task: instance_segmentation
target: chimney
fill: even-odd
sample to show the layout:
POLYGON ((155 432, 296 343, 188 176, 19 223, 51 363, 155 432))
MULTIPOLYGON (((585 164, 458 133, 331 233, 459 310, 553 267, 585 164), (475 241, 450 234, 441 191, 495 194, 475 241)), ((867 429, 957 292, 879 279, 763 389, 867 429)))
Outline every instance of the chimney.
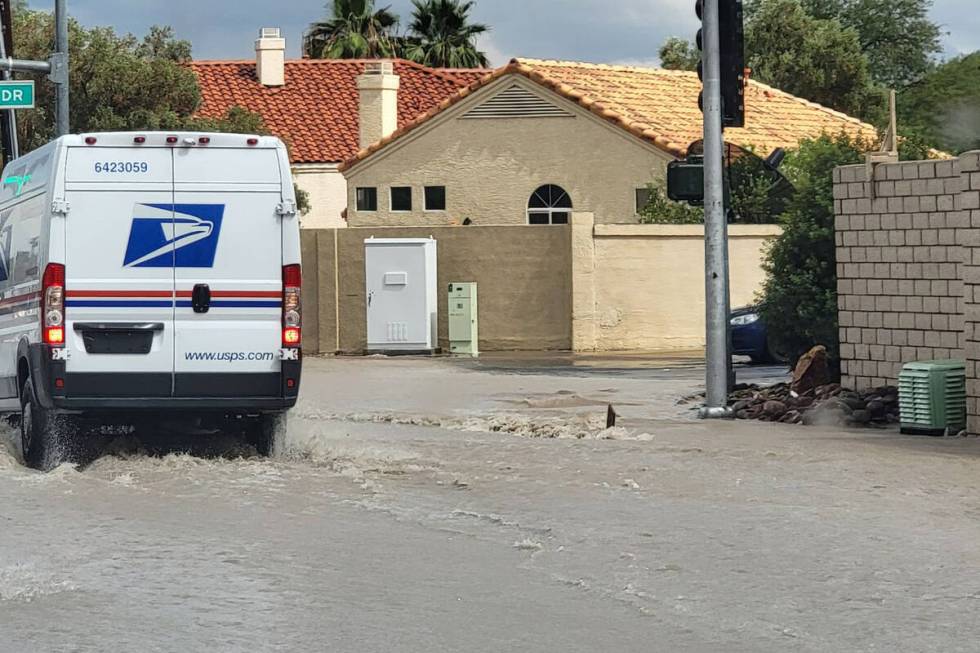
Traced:
POLYGON ((360 148, 364 149, 390 135, 397 129, 397 103, 400 78, 395 75, 392 61, 371 61, 366 64, 364 72, 357 78, 359 97, 360 148))
POLYGON ((261 28, 259 37, 255 42, 257 78, 262 85, 270 87, 283 86, 285 82, 285 39, 281 37, 280 28, 261 28))

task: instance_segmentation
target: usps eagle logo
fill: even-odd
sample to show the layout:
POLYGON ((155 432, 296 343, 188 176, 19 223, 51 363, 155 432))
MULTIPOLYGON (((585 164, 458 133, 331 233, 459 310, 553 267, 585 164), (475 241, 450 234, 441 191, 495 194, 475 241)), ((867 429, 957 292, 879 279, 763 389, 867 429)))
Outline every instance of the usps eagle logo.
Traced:
POLYGON ((214 264, 225 205, 185 204, 136 204, 124 260, 124 267, 136 268, 145 267, 211 268, 214 264))

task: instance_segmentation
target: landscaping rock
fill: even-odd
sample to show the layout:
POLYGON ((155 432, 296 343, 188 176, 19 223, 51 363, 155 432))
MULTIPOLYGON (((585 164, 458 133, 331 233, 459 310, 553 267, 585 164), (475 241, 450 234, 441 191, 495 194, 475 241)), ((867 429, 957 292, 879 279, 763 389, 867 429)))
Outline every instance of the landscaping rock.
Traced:
POLYGON ((885 417, 886 413, 886 407, 884 402, 879 399, 868 400, 867 406, 867 410, 873 418, 877 419, 885 417))
POLYGON ((855 424, 862 425, 869 424, 872 420, 872 414, 867 410, 855 410, 850 417, 850 421, 855 424))
POLYGON ((782 423, 796 424, 802 422, 802 415, 799 411, 791 410, 786 413, 779 421, 782 423))
POLYGON ((791 384, 791 389, 800 394, 830 384, 830 376, 826 346, 818 345, 802 356, 798 362, 793 374, 793 380, 791 384))
POLYGON ((774 419, 778 419, 784 416, 787 412, 787 405, 781 401, 771 400, 765 402, 763 406, 763 411, 766 416, 774 419))
POLYGON ((741 385, 731 396, 729 403, 737 419, 785 423, 830 426, 842 425, 879 427, 900 422, 898 392, 896 388, 886 387, 860 392, 844 390, 837 384, 827 383, 798 392, 788 384, 784 383, 765 388, 741 385))

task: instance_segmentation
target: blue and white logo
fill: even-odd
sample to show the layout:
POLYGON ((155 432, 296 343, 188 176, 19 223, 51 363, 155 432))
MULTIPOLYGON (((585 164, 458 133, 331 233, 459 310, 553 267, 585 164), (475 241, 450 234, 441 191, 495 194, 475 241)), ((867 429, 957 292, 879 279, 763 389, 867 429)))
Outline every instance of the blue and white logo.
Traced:
POLYGON ((124 267, 154 267, 213 268, 225 206, 205 204, 137 204, 134 208, 134 214, 124 261, 124 267))

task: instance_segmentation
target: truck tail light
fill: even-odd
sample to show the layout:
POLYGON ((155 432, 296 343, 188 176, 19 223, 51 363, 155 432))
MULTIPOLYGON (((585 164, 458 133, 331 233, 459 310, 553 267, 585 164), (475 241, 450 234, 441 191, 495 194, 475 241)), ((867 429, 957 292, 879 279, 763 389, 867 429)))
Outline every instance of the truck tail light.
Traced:
POLYGON ((57 346, 63 346, 65 342, 65 307, 64 303, 65 293, 65 268, 63 264, 49 263, 45 269, 42 280, 42 295, 41 302, 42 324, 42 339, 45 344, 57 346))
POLYGON ((302 312, 301 297, 301 265, 286 265, 282 269, 283 285, 282 312, 282 344, 286 347, 298 347, 301 343, 302 312))

